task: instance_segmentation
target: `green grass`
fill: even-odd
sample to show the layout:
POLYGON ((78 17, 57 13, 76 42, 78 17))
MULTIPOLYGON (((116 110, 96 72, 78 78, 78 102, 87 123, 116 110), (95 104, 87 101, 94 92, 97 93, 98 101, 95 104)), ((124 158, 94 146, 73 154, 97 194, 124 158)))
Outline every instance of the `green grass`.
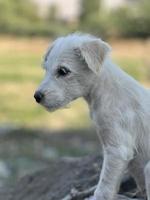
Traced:
MULTIPOLYGON (((68 128, 81 128, 91 125, 88 114, 88 109, 86 104, 80 99, 72 103, 71 109, 61 110, 57 111, 53 113, 49 113, 40 106, 36 104, 33 98, 34 91, 37 87, 43 76, 44 72, 40 65, 42 55, 44 51, 47 46, 47 43, 39 43, 36 41, 30 47, 30 41, 28 41, 28 46, 26 40, 16 40, 16 44, 20 47, 10 46, 8 41, 5 49, 0 49, 0 115, 0 124, 7 123, 14 124, 22 126, 39 127, 45 127, 53 129, 68 128), (23 45, 26 45, 26 48, 20 50, 19 48, 23 45)), ((122 66, 125 71, 126 71, 138 80, 147 82, 150 75, 150 71, 141 58, 133 58, 119 57, 115 56, 115 61, 122 66)))
MULTIPOLYGON (((40 75, 40 70, 37 68, 40 68, 39 64, 41 63, 40 55, 35 55, 30 53, 30 54, 25 52, 25 54, 6 54, 8 53, 2 54, 0 56, 0 82, 11 82, 9 81, 18 82, 24 82, 29 81, 36 82, 36 83, 40 81, 42 73, 40 75)), ((41 70, 42 72, 42 67, 41 70)))
POLYGON ((148 82, 150 77, 150 66, 146 65, 145 64, 144 60, 140 58, 117 58, 115 59, 117 63, 121 66, 122 66, 122 69, 132 76, 137 80, 143 82, 148 82))

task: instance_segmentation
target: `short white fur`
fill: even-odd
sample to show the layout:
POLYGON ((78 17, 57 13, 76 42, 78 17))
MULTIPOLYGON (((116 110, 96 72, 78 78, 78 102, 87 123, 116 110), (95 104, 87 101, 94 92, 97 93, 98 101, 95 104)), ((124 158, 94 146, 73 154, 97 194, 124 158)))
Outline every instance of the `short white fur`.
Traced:
POLYGON ((150 200, 150 91, 146 89, 135 80, 123 71, 116 65, 112 61, 109 55, 110 49, 109 45, 102 40, 89 35, 74 34, 59 38, 53 43, 52 48, 48 50, 44 63, 44 67, 46 70, 45 78, 38 88, 44 95, 44 100, 40 103, 49 110, 52 111, 65 106, 73 100, 79 97, 83 97, 88 104, 90 110, 90 114, 102 143, 104 156, 104 160, 99 182, 96 190, 92 199, 99 200, 113 200, 118 191, 122 176, 125 169, 128 168, 136 182, 140 193, 143 195, 146 188, 147 192, 147 198, 150 200), (71 72, 71 74, 65 77, 56 77, 57 69, 61 66, 66 66, 71 72))

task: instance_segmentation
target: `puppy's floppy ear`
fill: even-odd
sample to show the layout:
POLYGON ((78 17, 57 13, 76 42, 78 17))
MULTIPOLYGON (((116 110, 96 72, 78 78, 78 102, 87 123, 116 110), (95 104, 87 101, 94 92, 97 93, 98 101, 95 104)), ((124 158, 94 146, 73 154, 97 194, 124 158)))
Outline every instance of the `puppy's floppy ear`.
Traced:
POLYGON ((94 73, 98 74, 103 63, 108 53, 111 49, 109 45, 105 42, 100 39, 95 39, 88 41, 84 42, 78 47, 75 50, 77 55, 80 56, 80 59, 85 60, 85 61, 88 66, 94 73))
POLYGON ((54 45, 55 44, 53 44, 49 46, 46 53, 45 53, 44 57, 44 61, 47 61, 49 55, 52 50, 52 49, 54 45))
POLYGON ((42 63, 42 67, 45 68, 46 68, 45 63, 46 61, 47 63, 48 57, 49 55, 52 49, 53 49, 54 43, 53 44, 49 46, 46 52, 43 57, 42 63))

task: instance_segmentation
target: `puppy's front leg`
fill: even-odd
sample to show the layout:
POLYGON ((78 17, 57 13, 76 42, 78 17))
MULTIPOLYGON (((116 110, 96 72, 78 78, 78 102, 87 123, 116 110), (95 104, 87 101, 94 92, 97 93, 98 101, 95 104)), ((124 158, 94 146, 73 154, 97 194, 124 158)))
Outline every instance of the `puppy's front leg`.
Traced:
POLYGON ((99 182, 96 190, 94 194, 94 199, 97 200, 111 200, 115 198, 115 195, 118 191, 120 184, 121 179, 124 171, 125 170, 130 159, 131 153, 130 156, 128 155, 129 151, 125 146, 120 146, 116 147, 108 146, 109 147, 104 147, 104 158, 103 165, 101 173, 99 182))

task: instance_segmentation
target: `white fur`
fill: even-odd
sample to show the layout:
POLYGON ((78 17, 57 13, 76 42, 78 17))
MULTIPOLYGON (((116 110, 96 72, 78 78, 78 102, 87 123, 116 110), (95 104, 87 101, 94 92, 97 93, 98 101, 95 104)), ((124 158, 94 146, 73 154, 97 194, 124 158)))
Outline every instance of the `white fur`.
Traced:
POLYGON ((85 99, 89 106, 91 117, 94 122, 102 143, 104 154, 104 159, 103 166, 99 182, 93 198, 97 200, 112 200, 116 194, 124 171, 127 167, 135 179, 141 194, 147 189, 148 200, 150 200, 150 164, 148 164, 150 159, 150 92, 144 88, 135 80, 124 72, 114 64, 108 54, 110 50, 108 44, 99 39, 89 35, 73 34, 68 36, 56 39, 51 48, 46 55, 44 62, 44 67, 46 70, 46 75, 38 90, 40 90, 45 96, 41 104, 50 110, 54 110, 63 107, 71 101, 81 96, 85 99), (64 78, 56 76, 56 72, 59 66, 64 65, 71 70, 71 74, 64 78), (145 182, 145 176, 147 177, 145 182))

